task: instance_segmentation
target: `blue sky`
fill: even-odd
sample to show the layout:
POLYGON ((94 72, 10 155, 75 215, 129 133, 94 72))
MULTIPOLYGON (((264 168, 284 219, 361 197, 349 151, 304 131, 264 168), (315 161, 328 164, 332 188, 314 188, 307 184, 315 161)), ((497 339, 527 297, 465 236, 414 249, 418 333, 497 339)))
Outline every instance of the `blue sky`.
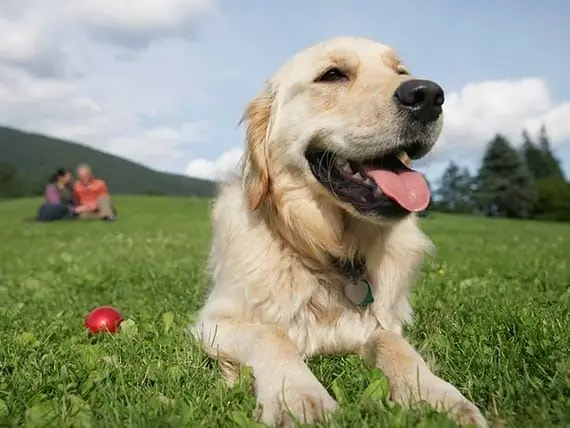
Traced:
POLYGON ((0 95, 7 102, 0 109, 0 122, 76 140, 144 163, 155 168, 207 177, 218 176, 234 164, 243 144, 243 130, 236 127, 247 101, 257 93, 263 81, 287 59, 301 49, 326 38, 341 35, 356 35, 372 38, 396 48, 414 74, 438 81, 447 92, 445 131, 437 150, 420 166, 433 180, 451 158, 470 166, 475 165, 487 141, 496 131, 505 133, 518 143, 523 126, 534 132, 543 121, 547 123, 557 153, 570 177, 570 59, 565 43, 570 40, 570 28, 564 18, 570 16, 570 3, 550 1, 549 7, 524 0, 462 2, 447 0, 386 2, 325 0, 276 2, 257 0, 239 1, 182 0, 124 1, 124 9, 112 0, 54 0, 50 10, 41 0, 7 0, 8 7, 0 21, 0 95))

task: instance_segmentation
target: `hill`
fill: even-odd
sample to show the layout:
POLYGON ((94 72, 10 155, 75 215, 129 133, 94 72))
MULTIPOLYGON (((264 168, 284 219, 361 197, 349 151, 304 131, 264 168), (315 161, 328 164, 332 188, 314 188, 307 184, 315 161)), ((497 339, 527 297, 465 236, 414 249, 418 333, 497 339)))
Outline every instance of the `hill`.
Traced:
POLYGON ((113 193, 124 194, 150 194, 180 196, 212 196, 216 189, 216 184, 210 181, 187 177, 182 175, 160 172, 120 157, 105 153, 78 143, 58 139, 39 134, 26 132, 6 127, 0 127, 0 161, 13 165, 30 183, 34 183, 34 189, 42 189, 47 177, 58 168, 65 166, 72 168, 81 163, 87 163, 102 177, 107 181, 109 187, 113 193))

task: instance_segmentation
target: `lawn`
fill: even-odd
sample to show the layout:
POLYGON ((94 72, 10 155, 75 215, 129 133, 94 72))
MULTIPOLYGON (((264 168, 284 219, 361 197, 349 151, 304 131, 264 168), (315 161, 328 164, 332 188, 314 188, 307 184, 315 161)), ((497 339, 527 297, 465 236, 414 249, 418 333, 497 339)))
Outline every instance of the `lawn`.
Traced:
MULTIPOLYGON (((203 270, 209 243, 209 202, 201 200, 134 197, 117 199, 121 219, 115 223, 82 223, 36 224, 22 220, 32 215, 38 201, 24 200, 0 204, 0 426, 44 427, 158 427, 201 426, 206 427, 257 426, 249 419, 255 404, 247 371, 237 386, 229 390, 221 383, 218 368, 186 335, 185 329, 203 300, 208 282, 203 270), (99 305, 118 306, 127 320, 120 334, 89 338, 82 324, 86 312, 99 305)), ((438 373, 472 399, 497 426, 560 427, 570 425, 570 225, 453 217, 436 214, 422 223, 440 251, 426 263, 412 296, 417 319, 407 334, 422 353, 436 359, 438 373)), ((381 385, 381 374, 367 369, 357 357, 313 359, 310 363, 317 376, 342 404, 330 427, 420 426, 424 427, 455 426, 443 416, 421 409, 406 412, 387 401, 385 395, 366 388, 372 380, 381 385)))

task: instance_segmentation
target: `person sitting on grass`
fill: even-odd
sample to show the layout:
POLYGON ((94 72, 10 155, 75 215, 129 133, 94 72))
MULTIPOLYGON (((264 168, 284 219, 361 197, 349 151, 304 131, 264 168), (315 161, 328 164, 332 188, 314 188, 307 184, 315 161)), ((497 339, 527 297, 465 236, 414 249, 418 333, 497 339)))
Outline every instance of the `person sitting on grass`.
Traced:
POLYGON ((89 219, 100 219, 108 221, 114 221, 116 217, 116 213, 112 205, 111 200, 107 186, 104 180, 95 177, 92 172, 90 167, 85 164, 77 166, 77 180, 74 185, 73 190, 78 206, 79 211, 78 214, 80 218, 89 219))
POLYGON ((76 215, 76 203, 71 186, 72 176, 70 169, 66 168, 59 168, 50 178, 45 190, 45 198, 44 202, 39 208, 36 220, 41 221, 49 221, 74 219, 76 215))

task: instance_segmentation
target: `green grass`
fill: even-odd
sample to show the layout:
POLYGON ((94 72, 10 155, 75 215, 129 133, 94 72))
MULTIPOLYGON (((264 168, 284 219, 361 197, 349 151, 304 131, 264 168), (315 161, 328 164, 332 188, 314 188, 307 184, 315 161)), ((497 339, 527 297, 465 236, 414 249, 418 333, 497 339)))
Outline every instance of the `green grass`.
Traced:
MULTIPOLYGON (((248 421, 255 404, 248 375, 232 390, 223 386, 216 363, 208 359, 186 336, 185 328, 203 301, 207 280, 203 270, 209 243, 209 203, 198 199, 117 198, 121 219, 116 223, 83 223, 35 224, 21 220, 33 215, 38 201, 25 200, 0 204, 0 426, 75 427, 155 427, 200 426, 208 427, 255 426, 248 421), (82 324, 85 314, 94 307, 109 304, 118 307, 128 321, 123 332, 90 340, 82 324)), ((436 257, 426 263, 412 297, 417 322, 407 330, 411 341, 425 354, 435 357, 438 374, 456 386, 499 425, 538 427, 570 426, 570 226, 563 225, 454 217, 437 215, 422 222, 440 250, 436 257)), ((356 357, 312 359, 311 366, 319 379, 341 402, 342 408, 331 425, 339 427, 413 426, 455 426, 443 416, 422 409, 406 412, 386 401, 385 393, 364 392, 371 380, 381 379, 379 373, 369 371, 356 357)))

